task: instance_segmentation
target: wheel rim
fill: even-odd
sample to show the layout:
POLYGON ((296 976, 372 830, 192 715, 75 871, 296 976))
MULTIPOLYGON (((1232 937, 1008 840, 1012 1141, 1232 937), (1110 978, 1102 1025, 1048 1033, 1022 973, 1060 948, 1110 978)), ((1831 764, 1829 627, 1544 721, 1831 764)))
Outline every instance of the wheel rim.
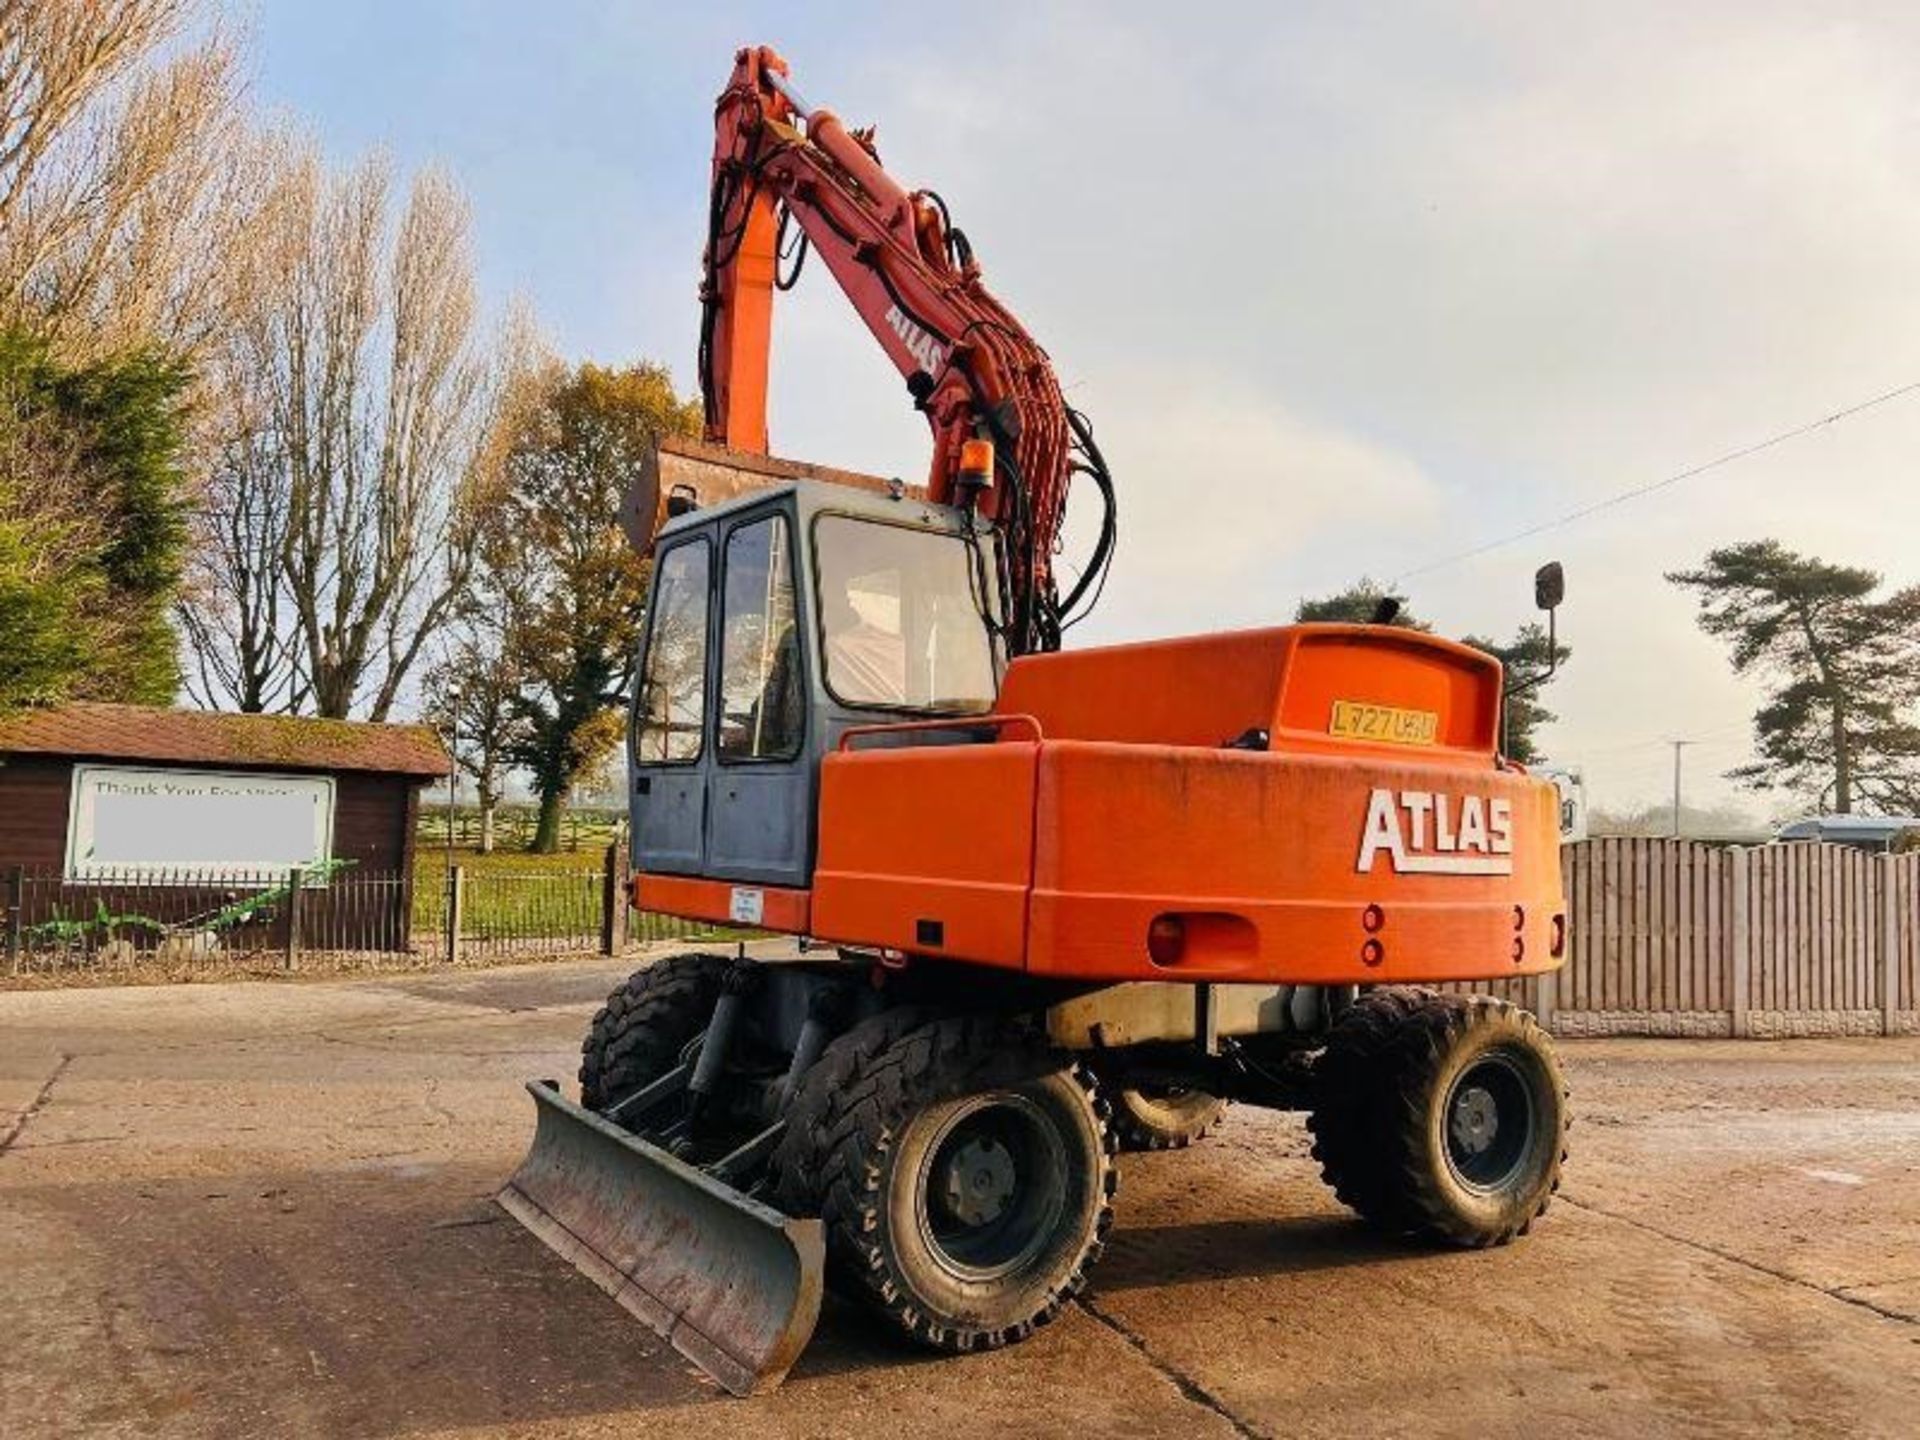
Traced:
POLYGON ((970 1098, 945 1119, 926 1155, 917 1178, 916 1211, 921 1238, 936 1262, 956 1277, 969 1280, 993 1279, 1017 1270, 1045 1249, 1066 1206, 1066 1144, 1045 1112, 1024 1095, 999 1093, 970 1098))
POLYGON ((1505 1189, 1522 1171, 1533 1148, 1536 1117, 1532 1088, 1518 1058, 1506 1051, 1492 1051, 1465 1068, 1450 1086, 1443 1108, 1447 1161, 1456 1178, 1466 1187, 1482 1194, 1505 1189))

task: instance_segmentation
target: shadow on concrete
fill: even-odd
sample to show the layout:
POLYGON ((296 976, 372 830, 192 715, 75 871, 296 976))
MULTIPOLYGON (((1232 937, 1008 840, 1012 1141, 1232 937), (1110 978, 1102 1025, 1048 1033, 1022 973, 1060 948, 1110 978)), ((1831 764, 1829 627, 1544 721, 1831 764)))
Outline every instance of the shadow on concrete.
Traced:
POLYGON ((1410 1241, 1381 1236, 1348 1216, 1310 1216, 1226 1219, 1209 1222, 1139 1226, 1116 1231, 1091 1281, 1094 1293, 1109 1293, 1176 1284, 1316 1272, 1358 1266, 1399 1263, 1431 1249, 1410 1241))
MULTIPOLYGON (((1347 1216, 1313 1216, 1269 1219, 1236 1219, 1202 1223, 1141 1226, 1114 1231, 1107 1252, 1091 1274, 1089 1297, 1153 1288, 1403 1262, 1433 1249, 1414 1242, 1379 1236, 1347 1216)), ((857 1306, 829 1295, 813 1342, 791 1373, 793 1378, 819 1378, 874 1369, 898 1369, 939 1362, 943 1357, 913 1348, 857 1306)))

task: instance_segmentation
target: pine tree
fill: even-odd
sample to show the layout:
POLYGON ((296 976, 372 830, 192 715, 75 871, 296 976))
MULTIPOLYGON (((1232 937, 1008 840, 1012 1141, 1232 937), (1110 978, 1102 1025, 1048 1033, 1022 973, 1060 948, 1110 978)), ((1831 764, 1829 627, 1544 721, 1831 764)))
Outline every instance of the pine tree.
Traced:
POLYGON ((1733 671, 1768 681, 1768 696, 1753 720, 1759 758, 1729 775, 1754 789, 1794 792, 1838 813, 1850 813, 1862 804, 1884 811, 1911 811, 1920 806, 1920 731, 1911 718, 1920 697, 1920 585, 1875 598, 1883 577, 1870 569, 1839 565, 1795 553, 1773 539, 1715 548, 1698 569, 1671 573, 1668 580, 1697 592, 1701 629, 1728 642, 1733 671))

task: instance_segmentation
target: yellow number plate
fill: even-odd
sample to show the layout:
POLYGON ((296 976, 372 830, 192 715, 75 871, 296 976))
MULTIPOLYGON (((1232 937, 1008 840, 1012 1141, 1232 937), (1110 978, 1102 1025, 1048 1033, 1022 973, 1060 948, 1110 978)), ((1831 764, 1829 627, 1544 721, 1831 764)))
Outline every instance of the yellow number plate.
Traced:
POLYGON ((1437 713, 1339 699, 1334 704, 1329 734, 1346 738, 1407 745, 1432 745, 1437 741, 1438 717, 1437 713))

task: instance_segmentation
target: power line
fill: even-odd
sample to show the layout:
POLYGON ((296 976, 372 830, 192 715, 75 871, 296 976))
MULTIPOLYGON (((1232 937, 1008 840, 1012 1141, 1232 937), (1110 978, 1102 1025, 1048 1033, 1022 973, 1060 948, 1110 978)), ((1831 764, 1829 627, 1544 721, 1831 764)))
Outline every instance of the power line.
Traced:
MULTIPOLYGON (((1599 746, 1575 747, 1568 752, 1569 759, 1583 761, 1588 757, 1620 754, 1625 752, 1667 746, 1673 743, 1668 736, 1660 736, 1599 746)), ((1747 743, 1745 739, 1715 739, 1736 730, 1746 731, 1752 722, 1747 719, 1740 719, 1702 730, 1694 731, 1688 739, 1690 745, 1724 746, 1747 743)))
POLYGON ((1658 492, 1700 475, 1764 451, 1920 390, 1920 380, 1916 380, 1662 478, 1624 491, 1571 512, 1402 572, 1391 584, 1396 587, 1404 581, 1581 520, 1627 502, 1658 492))

